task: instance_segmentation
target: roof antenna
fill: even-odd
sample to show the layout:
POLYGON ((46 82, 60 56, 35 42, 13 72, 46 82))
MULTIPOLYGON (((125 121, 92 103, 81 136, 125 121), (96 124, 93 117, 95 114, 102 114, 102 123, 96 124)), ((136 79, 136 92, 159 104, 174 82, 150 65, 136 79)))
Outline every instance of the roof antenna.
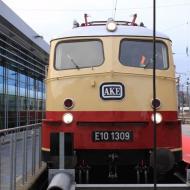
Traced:
POLYGON ((115 2, 114 14, 113 18, 115 21, 115 17, 117 8, 117 0, 115 2))
POLYGON ((85 26, 89 25, 88 24, 87 16, 88 18, 89 16, 89 15, 85 13, 84 16, 85 22, 85 26))
POLYGON ((135 23, 137 16, 136 12, 133 16, 133 19, 131 23, 132 26, 136 26, 138 24, 135 23))
POLYGON ((189 48, 188 35, 188 24, 189 24, 187 20, 186 27, 186 36, 187 40, 186 49, 186 55, 189 56, 189 48))

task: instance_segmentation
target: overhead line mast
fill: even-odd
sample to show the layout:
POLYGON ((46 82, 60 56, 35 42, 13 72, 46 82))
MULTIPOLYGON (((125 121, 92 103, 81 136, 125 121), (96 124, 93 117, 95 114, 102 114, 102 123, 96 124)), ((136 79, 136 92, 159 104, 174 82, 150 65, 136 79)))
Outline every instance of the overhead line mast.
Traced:
MULTIPOLYGON (((153 99, 155 103, 156 97, 156 0, 153 0, 153 99)), ((154 190, 157 190, 157 132, 156 115, 156 108, 154 105, 153 110, 154 117, 153 124, 153 148, 154 156, 153 154, 154 160, 154 173, 153 177, 154 185, 154 190)))

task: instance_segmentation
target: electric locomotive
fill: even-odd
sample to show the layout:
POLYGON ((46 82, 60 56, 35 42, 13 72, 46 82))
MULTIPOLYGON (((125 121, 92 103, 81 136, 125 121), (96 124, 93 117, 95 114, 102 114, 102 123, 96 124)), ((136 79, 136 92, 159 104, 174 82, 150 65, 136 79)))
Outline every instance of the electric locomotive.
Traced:
POLYGON ((82 183, 95 182, 99 183, 103 182, 118 181, 123 183, 140 182, 143 178, 147 184, 152 181, 152 170, 154 163, 152 147, 153 147, 153 120, 156 119, 157 135, 157 170, 159 177, 175 171, 176 163, 181 159, 180 155, 181 149, 181 125, 177 115, 177 105, 175 71, 172 54, 171 41, 167 36, 161 33, 156 33, 156 74, 157 96, 153 101, 152 79, 153 77, 153 32, 142 24, 137 25, 134 18, 132 22, 108 20, 104 21, 86 22, 80 26, 76 21, 72 30, 64 33, 62 38, 55 39, 51 41, 50 55, 48 73, 46 81, 47 92, 46 111, 46 117, 43 121, 43 125, 42 150, 45 158, 50 164, 52 168, 74 169, 77 183, 82 183), (153 107, 157 108, 155 118, 153 115, 153 107))

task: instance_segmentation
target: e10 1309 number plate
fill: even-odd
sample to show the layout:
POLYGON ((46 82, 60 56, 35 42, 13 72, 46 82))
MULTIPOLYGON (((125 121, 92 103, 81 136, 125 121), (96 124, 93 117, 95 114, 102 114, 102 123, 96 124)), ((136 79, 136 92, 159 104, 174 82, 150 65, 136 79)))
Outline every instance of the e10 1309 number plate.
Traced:
POLYGON ((128 131, 94 131, 92 134, 92 140, 96 142, 119 142, 132 141, 133 139, 133 133, 128 131))

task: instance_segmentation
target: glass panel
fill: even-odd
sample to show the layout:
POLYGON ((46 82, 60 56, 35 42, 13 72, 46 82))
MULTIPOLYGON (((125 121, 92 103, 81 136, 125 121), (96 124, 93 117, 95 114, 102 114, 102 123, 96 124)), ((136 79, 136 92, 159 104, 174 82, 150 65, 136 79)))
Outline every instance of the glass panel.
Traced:
POLYGON ((34 79, 32 78, 28 78, 30 79, 29 82, 29 83, 30 97, 33 98, 34 98, 35 93, 34 88, 34 79))
POLYGON ((4 123, 4 99, 3 94, 0 93, 0 129, 1 129, 5 128, 3 127, 4 123))
POLYGON ((42 99, 42 95, 43 85, 41 81, 38 81, 38 99, 42 99))
POLYGON ((25 96, 25 89, 26 91, 25 86, 26 86, 24 82, 21 82, 19 83, 20 87, 19 85, 20 89, 20 96, 25 96))
POLYGON ((20 97, 20 102, 21 100, 20 104, 21 110, 25 111, 24 110, 26 111, 27 109, 27 98, 23 97, 20 97))
POLYGON ((11 111, 16 111, 16 96, 10 95, 9 94, 8 103, 8 110, 11 111))
POLYGON ((27 112, 25 111, 21 111, 20 114, 20 123, 21 127, 22 125, 26 125, 27 121, 27 112))
MULTIPOLYGON (((121 63, 126 66, 135 67, 150 68, 148 69, 153 68, 153 43, 149 41, 136 41, 128 40, 124 40, 121 42, 120 49, 120 54, 119 58, 121 63)), ((158 69, 163 70, 168 68, 168 57, 167 48, 165 44, 160 42, 157 42, 156 45, 156 69, 158 69)))
POLYGON ((4 109, 4 99, 3 94, 0 94, 0 111, 3 111, 4 109))
POLYGON ((42 92, 43 88, 43 84, 40 80, 39 82, 39 91, 42 92))
POLYGON ((17 74, 15 71, 8 69, 8 78, 15 79, 16 78, 16 74, 17 74))
POLYGON ((34 88, 34 79, 29 77, 30 90, 33 90, 34 88))
POLYGON ((34 111, 30 111, 30 124, 35 123, 35 112, 34 111))
POLYGON ((0 112, 0 129, 3 129, 4 127, 4 119, 3 112, 0 112))
POLYGON ((30 106, 29 104, 30 107, 29 108, 30 110, 34 110, 35 108, 35 100, 34 99, 30 99, 30 106))
POLYGON ((0 66, 0 74, 2 77, 3 73, 3 68, 4 67, 0 66))
POLYGON ((38 109, 41 110, 42 110, 42 100, 38 100, 38 109))
POLYGON ((21 82, 25 82, 26 78, 26 76, 22 74, 20 74, 20 80, 21 82))
POLYGON ((55 59, 55 65, 56 69, 74 69, 74 68, 78 69, 82 68, 98 66, 102 64, 104 59, 103 52, 103 47, 101 41, 93 40, 89 41, 73 41, 60 43, 57 45, 55 59))
POLYGON ((16 81, 11 79, 8 79, 8 94, 13 95, 15 95, 16 85, 16 81))
POLYGON ((0 93, 3 93, 3 78, 4 77, 0 76, 0 93))

